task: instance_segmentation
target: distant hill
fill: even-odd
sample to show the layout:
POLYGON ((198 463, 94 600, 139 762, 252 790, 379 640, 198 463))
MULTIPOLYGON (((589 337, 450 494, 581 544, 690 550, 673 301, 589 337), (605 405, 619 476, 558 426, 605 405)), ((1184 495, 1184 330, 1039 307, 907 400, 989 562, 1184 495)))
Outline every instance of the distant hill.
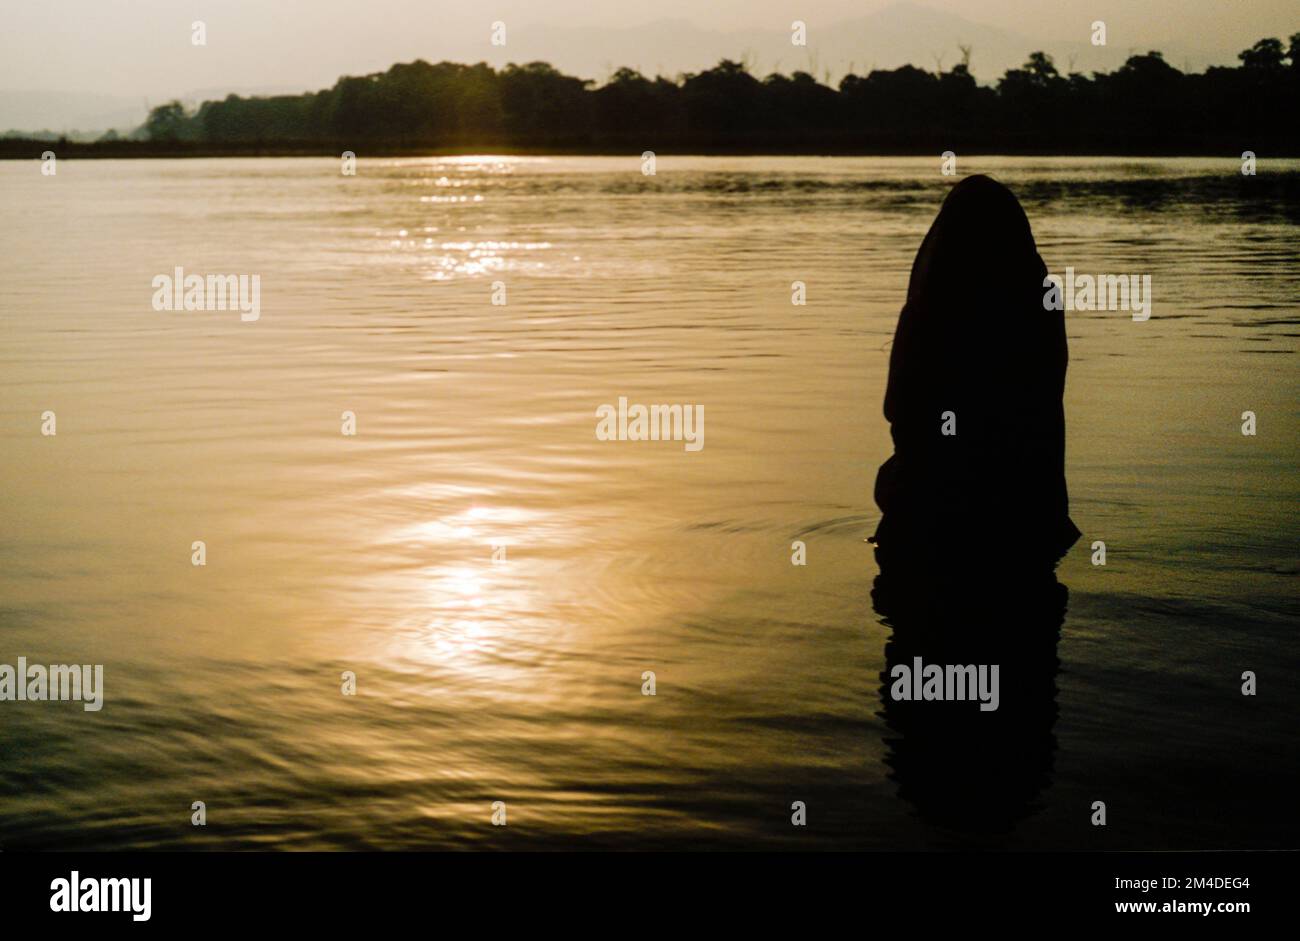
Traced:
MULTIPOLYGON (((802 70, 833 83, 851 71, 890 69, 909 64, 932 71, 940 59, 945 69, 960 61, 959 45, 971 46, 970 72, 980 81, 991 82, 1024 62, 1026 50, 1042 50, 1054 57, 1063 72, 1069 67, 1084 73, 1117 69, 1131 55, 1149 50, 1122 45, 1092 46, 1086 35, 1075 42, 1055 42, 984 24, 917 4, 902 2, 857 18, 826 22, 808 21, 808 42, 805 48, 791 45, 789 25, 728 31, 707 30, 681 20, 664 20, 628 28, 600 28, 542 25, 513 30, 507 48, 493 48, 484 40, 480 53, 483 59, 494 64, 543 60, 566 72, 603 81, 618 66, 627 65, 649 75, 699 71, 724 58, 746 61, 758 74, 802 70)), ((1214 54, 1169 41, 1158 44, 1170 62, 1183 70, 1200 70, 1211 64, 1234 64, 1235 53, 1214 54)))
POLYGON ((47 132, 55 136, 66 135, 71 139, 94 139, 109 129, 126 132, 141 125, 149 112, 146 101, 91 93, 20 91, 0 91, 0 128, 12 131, 47 132))
MULTIPOLYGON (((1061 72, 1114 71, 1131 55, 1148 51, 1119 43, 1094 48, 1083 35, 1078 42, 1055 42, 988 25, 914 3, 900 2, 863 16, 808 21, 808 46, 800 48, 790 44, 789 22, 754 24, 731 30, 712 30, 681 20, 666 19, 630 27, 573 27, 554 23, 512 24, 507 47, 492 47, 484 30, 481 40, 465 49, 463 39, 433 40, 423 58, 430 60, 485 61, 500 68, 509 62, 547 61, 567 74, 604 82, 618 67, 629 66, 649 76, 701 72, 723 59, 744 61, 754 74, 806 72, 831 85, 853 70, 859 74, 911 64, 928 71, 950 68, 961 59, 960 45, 971 47, 970 73, 983 84, 993 83, 1009 69, 1023 65, 1028 50, 1042 50, 1054 58, 1061 72)), ((246 87, 233 82, 226 87, 160 89, 149 100, 108 96, 92 92, 0 91, 0 130, 67 132, 76 129, 91 137, 111 128, 123 133, 142 124, 150 107, 173 97, 191 106, 234 93, 245 95, 297 94, 309 86, 246 87)), ((1213 53, 1163 41, 1158 44, 1170 64, 1185 71, 1198 71, 1211 64, 1235 65, 1235 52, 1213 53)))

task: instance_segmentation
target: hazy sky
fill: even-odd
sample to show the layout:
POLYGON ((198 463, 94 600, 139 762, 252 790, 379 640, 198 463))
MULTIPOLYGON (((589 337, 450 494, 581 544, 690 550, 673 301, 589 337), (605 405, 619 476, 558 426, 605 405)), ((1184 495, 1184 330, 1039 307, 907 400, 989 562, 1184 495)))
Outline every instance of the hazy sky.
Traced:
MULTIPOLYGON (((504 20, 511 42, 534 29, 626 28, 664 19, 680 19, 710 31, 787 30, 792 19, 807 21, 813 40, 819 25, 863 17, 891 4, 886 0, 478 0, 452 3, 435 0, 43 0, 33 3, 5 0, 0 37, 0 90, 56 90, 161 99, 220 89, 304 89, 330 86, 340 74, 362 74, 416 58, 505 63, 511 56, 488 45, 489 23, 504 20), (190 45, 191 21, 204 20, 209 35, 205 49, 190 45)), ((1105 20, 1112 46, 1137 49, 1179 47, 1204 51, 1225 61, 1263 35, 1285 36, 1300 29, 1300 9, 1295 0, 925 0, 924 6, 1041 41, 1086 39, 1089 22, 1105 20)), ((641 55, 643 68, 671 52, 672 40, 661 35, 641 55)))

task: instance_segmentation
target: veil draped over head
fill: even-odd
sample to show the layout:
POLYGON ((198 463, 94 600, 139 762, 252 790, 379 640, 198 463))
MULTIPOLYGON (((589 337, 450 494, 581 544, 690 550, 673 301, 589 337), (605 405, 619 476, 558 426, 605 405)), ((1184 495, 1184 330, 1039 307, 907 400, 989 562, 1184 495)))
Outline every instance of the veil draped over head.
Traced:
POLYGON ((874 540, 884 556, 907 556, 988 551, 1055 563, 1080 535, 1069 517, 1064 465, 1065 438, 1063 396, 1068 355, 1063 312, 1043 308, 1045 270, 1023 209, 1007 187, 983 175, 965 178, 950 191, 917 254, 892 345, 884 409, 896 451, 878 473, 874 496, 884 514, 874 540))

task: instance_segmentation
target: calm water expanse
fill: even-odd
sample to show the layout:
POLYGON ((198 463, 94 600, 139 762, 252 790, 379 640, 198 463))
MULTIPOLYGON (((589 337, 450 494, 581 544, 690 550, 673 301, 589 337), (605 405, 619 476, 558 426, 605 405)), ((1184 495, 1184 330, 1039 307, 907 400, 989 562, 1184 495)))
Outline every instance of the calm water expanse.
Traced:
POLYGON ((891 446, 881 407, 890 341, 913 256, 949 184, 934 159, 660 158, 657 177, 642 177, 638 158, 363 159, 353 179, 333 159, 70 161, 45 178, 34 161, 0 163, 0 663, 104 663, 106 703, 96 714, 75 703, 0 702, 0 851, 28 848, 1187 848, 1296 846, 1297 730, 1297 338, 1300 334, 1300 162, 1263 161, 1253 180, 1233 160, 963 158, 959 171, 993 173, 1021 196, 1050 271, 1151 274, 1155 303, 1148 323, 1121 312, 1069 313, 1068 476, 1080 541, 1058 570, 1069 605, 1040 662, 1032 761, 974 750, 947 769, 899 760, 927 730, 885 721, 880 684, 892 627, 872 603, 873 479, 891 446), (151 280, 180 266, 191 272, 261 275, 261 320, 243 324, 237 312, 155 312, 151 280), (595 408, 618 400, 705 405, 705 445, 597 441, 595 408), (1014 823, 967 829, 944 811, 1004 780, 1014 823), (1107 828, 1089 825, 1093 800, 1108 804, 1107 828), (1242 671, 1258 673, 1259 696, 1241 696, 1242 671), (191 802, 207 802, 208 826, 191 826, 191 802), (492 802, 507 802, 508 827, 491 825, 492 802), (791 802, 806 802, 808 826, 791 826, 791 802), (207 566, 191 566, 192 541, 207 542, 207 566), (793 280, 807 283, 807 306, 791 306, 793 280), (1107 542, 1107 565, 1090 564, 1092 541, 1107 542), (57 412, 57 436, 41 436, 43 411, 57 412), (341 695, 341 672, 356 672, 357 696, 341 695), (807 544, 807 566, 791 565, 792 541, 807 544), (356 412, 358 435, 340 434, 343 411, 356 412), (1244 410, 1257 413, 1258 435, 1240 433, 1244 410), (645 670, 657 673, 657 696, 641 695, 645 670), (506 283, 508 305, 492 305, 492 282, 506 283))

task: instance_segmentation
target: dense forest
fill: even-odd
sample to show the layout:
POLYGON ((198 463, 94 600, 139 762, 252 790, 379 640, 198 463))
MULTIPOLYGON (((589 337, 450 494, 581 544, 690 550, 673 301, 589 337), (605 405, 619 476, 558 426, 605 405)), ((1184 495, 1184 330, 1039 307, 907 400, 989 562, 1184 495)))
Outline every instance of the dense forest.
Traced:
POLYGON ((1062 74, 1048 55, 1037 51, 991 86, 977 84, 964 61, 947 72, 928 72, 912 66, 847 75, 835 89, 804 72, 756 78, 740 64, 726 59, 712 69, 671 79, 621 69, 602 85, 567 75, 542 62, 504 67, 417 61, 364 77, 343 77, 329 90, 294 96, 244 98, 232 95, 189 112, 177 101, 154 108, 135 142, 116 142, 128 152, 133 145, 171 152, 402 152, 480 148, 568 152, 801 152, 856 153, 965 151, 1067 153, 1300 153, 1300 32, 1288 40, 1264 39, 1239 55, 1240 65, 1184 74, 1155 52, 1133 56, 1111 73, 1062 74))

